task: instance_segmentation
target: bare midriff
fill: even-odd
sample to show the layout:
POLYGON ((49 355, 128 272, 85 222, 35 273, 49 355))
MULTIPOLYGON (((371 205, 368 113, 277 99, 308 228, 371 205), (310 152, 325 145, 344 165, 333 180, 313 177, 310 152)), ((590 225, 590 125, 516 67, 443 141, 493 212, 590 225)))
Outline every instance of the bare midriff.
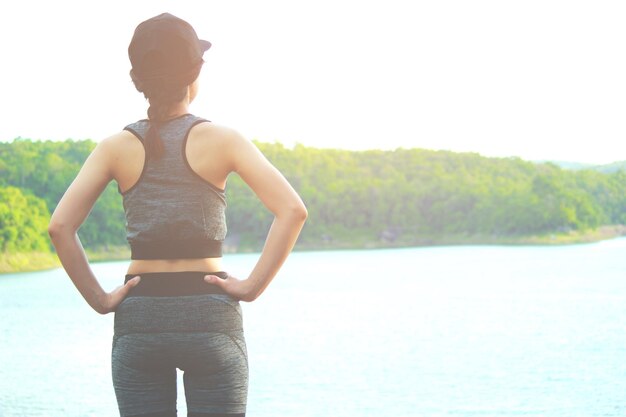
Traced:
POLYGON ((222 266, 222 257, 217 258, 180 259, 152 260, 132 260, 128 269, 127 274, 135 274, 140 275, 141 273, 154 272, 171 272, 194 271, 214 272, 223 271, 222 266))

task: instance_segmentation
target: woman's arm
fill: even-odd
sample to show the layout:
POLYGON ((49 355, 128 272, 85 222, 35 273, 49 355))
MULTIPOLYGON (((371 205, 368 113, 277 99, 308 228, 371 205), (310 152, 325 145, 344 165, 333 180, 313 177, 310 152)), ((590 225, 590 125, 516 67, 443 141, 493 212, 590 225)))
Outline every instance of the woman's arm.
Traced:
POLYGON ((207 276, 206 281, 220 286, 228 293, 235 297, 244 301, 253 301, 265 290, 280 268, 293 248, 306 219, 307 213, 306 207, 296 192, 284 177, 263 155, 253 143, 245 139, 237 133, 231 131, 227 154, 233 162, 233 170, 246 182, 259 198, 264 205, 273 213, 275 217, 267 236, 262 253, 256 265, 247 279, 241 280, 231 277, 224 280, 214 276, 207 276))
POLYGON ((104 291, 97 280, 90 267, 82 245, 77 234, 78 230, 91 211, 98 197, 112 179, 111 166, 114 156, 112 144, 106 139, 97 145, 85 162, 78 174, 61 199, 51 217, 48 231, 59 258, 64 268, 76 287, 90 306, 99 313, 104 314, 113 311, 124 298, 132 287, 138 283, 139 278, 134 278, 110 293, 104 291))

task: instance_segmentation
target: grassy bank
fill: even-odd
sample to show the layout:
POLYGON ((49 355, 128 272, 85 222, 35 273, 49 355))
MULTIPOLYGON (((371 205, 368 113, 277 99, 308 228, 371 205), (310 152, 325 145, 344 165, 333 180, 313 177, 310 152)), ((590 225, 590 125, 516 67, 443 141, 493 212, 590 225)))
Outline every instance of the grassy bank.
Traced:
MULTIPOLYGON (((0 253, 0 274, 7 273, 38 271, 61 267, 61 264, 55 252, 48 253, 44 252, 33 252, 29 253, 19 252, 17 253, 0 253)), ((130 259, 130 250, 125 246, 105 247, 93 250, 86 249, 86 253, 90 262, 121 260, 125 260, 130 259)))
POLYGON ((108 261, 121 260, 130 260, 130 250, 128 246, 124 245, 125 246, 109 246, 93 249, 86 249, 85 251, 88 258, 90 262, 108 261))
POLYGON ((55 253, 35 252, 28 253, 0 253, 0 273, 22 272, 43 270, 55 268, 60 266, 60 263, 55 253))
POLYGON ((338 235, 324 241, 298 243, 298 250, 317 250, 354 249, 369 249, 403 247, 445 246, 458 245, 556 245, 590 243, 626 236, 626 225, 611 225, 583 231, 572 231, 561 233, 554 233, 542 235, 516 236, 510 236, 475 234, 437 235, 426 235, 400 236, 392 241, 383 239, 373 240, 370 235, 354 235, 350 236, 344 235, 338 235))
MULTIPOLYGON (((426 236, 401 237, 393 241, 383 240, 373 240, 368 236, 353 235, 349 237, 321 240, 317 242, 299 242, 295 250, 305 251, 310 250, 372 249, 383 248, 433 246, 456 245, 558 245, 596 242, 626 236, 626 225, 621 225, 605 226, 592 230, 519 237, 484 235, 426 236)), ((5 253, 0 255, 0 273, 9 273, 42 270, 59 267, 60 263, 55 253, 5 253)), ((130 259, 130 252, 127 246, 110 246, 85 251, 90 262, 125 260, 130 259)), ((259 251, 261 247, 244 246, 238 247, 228 245, 225 249, 225 253, 242 253, 259 251)))
POLYGON ((572 231, 567 233, 557 234, 552 234, 541 236, 533 236, 526 239, 522 244, 537 244, 556 245, 565 244, 588 243, 611 239, 623 236, 626 236, 626 225, 614 225, 612 226, 603 226, 593 230, 583 231, 572 231))

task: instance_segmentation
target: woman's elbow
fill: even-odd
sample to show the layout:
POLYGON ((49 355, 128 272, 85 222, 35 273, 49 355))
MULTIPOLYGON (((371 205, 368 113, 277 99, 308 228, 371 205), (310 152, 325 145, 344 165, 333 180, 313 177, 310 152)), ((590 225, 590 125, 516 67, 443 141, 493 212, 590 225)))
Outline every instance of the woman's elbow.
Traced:
POLYGON ((293 222, 300 223, 304 223, 308 216, 308 212, 305 206, 302 202, 298 202, 291 204, 282 206, 279 210, 275 211, 274 213, 277 218, 283 218, 293 222))
POLYGON ((291 209, 291 215, 297 220, 303 223, 305 222, 308 216, 308 211, 304 203, 300 202, 299 204, 294 205, 291 209))
POLYGON ((56 220, 52 219, 49 223, 47 230, 50 237, 53 240, 58 237, 69 232, 70 228, 65 224, 56 220))
POLYGON ((57 223, 53 221, 50 221, 47 228, 48 234, 49 235, 51 239, 53 239, 60 234, 61 226, 57 223))
POLYGON ((300 213, 301 219, 304 223, 308 217, 308 211, 305 205, 303 203, 301 206, 300 213))

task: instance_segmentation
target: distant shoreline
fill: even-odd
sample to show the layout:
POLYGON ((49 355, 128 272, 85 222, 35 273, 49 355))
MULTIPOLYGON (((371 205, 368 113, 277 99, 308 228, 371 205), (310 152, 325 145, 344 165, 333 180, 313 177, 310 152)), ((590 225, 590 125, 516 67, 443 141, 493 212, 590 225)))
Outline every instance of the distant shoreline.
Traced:
MULTIPOLYGON (((446 236, 425 236, 411 240, 403 239, 391 242, 381 240, 358 244, 354 242, 335 241, 331 242, 302 243, 297 245, 295 251, 354 250, 386 249, 414 247, 491 245, 502 246, 520 246, 524 245, 535 246, 567 245, 598 242, 626 236, 626 225, 613 225, 611 226, 602 226, 594 230, 550 234, 539 236, 516 237, 504 236, 468 235, 446 236)), ((31 252, 33 253, 6 253, 0 254, 0 274, 42 271, 62 267, 55 253, 31 252)), ((122 261, 130 259, 130 250, 125 246, 107 248, 99 251, 86 250, 90 262, 122 261)), ((226 253, 244 253, 257 252, 261 248, 229 248, 226 253)))
POLYGON ((347 250, 352 249, 357 250, 416 247, 457 246, 491 245, 498 246, 551 246, 593 243, 618 238, 626 235, 626 225, 602 226, 594 230, 580 231, 572 231, 564 233, 555 233, 543 235, 524 236, 520 237, 512 236, 476 235, 421 236, 410 240, 401 238, 393 242, 379 241, 370 241, 358 244, 340 241, 334 241, 326 243, 309 244, 303 243, 297 249, 301 251, 326 250, 347 250))

